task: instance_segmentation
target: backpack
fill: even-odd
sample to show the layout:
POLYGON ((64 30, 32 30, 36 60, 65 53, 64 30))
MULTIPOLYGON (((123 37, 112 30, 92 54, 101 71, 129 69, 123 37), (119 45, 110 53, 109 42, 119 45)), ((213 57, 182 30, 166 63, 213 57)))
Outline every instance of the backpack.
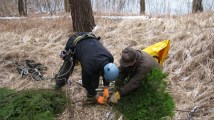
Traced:
POLYGON ((156 62, 157 61, 161 66, 165 60, 165 59, 168 54, 168 53, 170 46, 170 40, 164 40, 160 42, 159 42, 147 47, 141 51, 143 51, 146 52, 155 58, 156 62))

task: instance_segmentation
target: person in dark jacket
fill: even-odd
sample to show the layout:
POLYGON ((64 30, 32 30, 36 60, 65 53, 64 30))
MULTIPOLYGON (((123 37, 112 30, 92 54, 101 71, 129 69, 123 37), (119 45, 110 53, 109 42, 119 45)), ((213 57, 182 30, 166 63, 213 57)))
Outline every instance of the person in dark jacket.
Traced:
POLYGON ((115 85, 117 89, 117 90, 110 98, 110 102, 115 103, 117 103, 121 96, 124 96, 134 91, 141 85, 141 81, 145 75, 146 76, 153 68, 159 68, 159 65, 152 56, 151 57, 148 53, 128 47, 126 47, 122 52, 122 56, 120 60, 120 68, 119 66, 120 71, 118 80, 115 81, 115 85))
POLYGON ((61 56, 64 61, 63 65, 58 73, 56 77, 56 84, 55 89, 59 89, 63 86, 64 86, 73 70, 75 65, 74 63, 78 61, 80 62, 82 70, 82 82, 83 86, 87 91, 89 96, 93 96, 97 99, 98 103, 102 104, 106 103, 107 98, 109 97, 108 88, 110 82, 115 80, 118 76, 119 75, 119 71, 116 65, 114 63, 113 65, 114 59, 111 53, 99 42, 98 38, 94 35, 89 33, 81 32, 71 36, 66 44, 65 50, 61 52, 61 56), (104 91, 103 96, 98 95, 95 89, 98 88, 100 75, 101 76, 103 77, 104 91))

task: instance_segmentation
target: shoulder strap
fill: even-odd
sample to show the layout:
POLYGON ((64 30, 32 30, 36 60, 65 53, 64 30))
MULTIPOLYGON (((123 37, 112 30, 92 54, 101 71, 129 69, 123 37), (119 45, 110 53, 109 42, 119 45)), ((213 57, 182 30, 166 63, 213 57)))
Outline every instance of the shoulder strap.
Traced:
POLYGON ((81 41, 82 40, 90 38, 94 38, 99 40, 94 34, 90 33, 88 34, 84 34, 79 36, 73 41, 72 45, 73 47, 77 45, 77 43, 81 41))

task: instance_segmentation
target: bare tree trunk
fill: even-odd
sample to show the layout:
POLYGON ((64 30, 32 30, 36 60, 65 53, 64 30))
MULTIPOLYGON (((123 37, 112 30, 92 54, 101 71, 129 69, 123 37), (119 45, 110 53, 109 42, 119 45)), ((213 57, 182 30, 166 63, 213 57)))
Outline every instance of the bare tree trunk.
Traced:
POLYGON ((145 13, 145 0, 140 0, 140 13, 143 14, 145 13))
POLYGON ((18 7, 19 15, 22 16, 27 16, 27 9, 26 2, 28 1, 25 0, 25 2, 22 0, 18 0, 18 7))
POLYGON ((192 5, 192 13, 200 12, 204 11, 203 10, 202 0, 193 0, 192 5))
POLYGON ((52 17, 53 13, 51 4, 51 0, 46 0, 46 4, 49 12, 52 17))
POLYGON ((69 0, 64 0, 64 4, 65 12, 71 12, 71 1, 69 0))
POLYGON ((24 3, 24 11, 26 17, 27 15, 27 0, 25 0, 24 3))
POLYGON ((91 1, 89 0, 71 0, 71 12, 73 27, 73 31, 76 32, 91 32, 95 26, 95 23, 92 9, 91 5, 91 1))

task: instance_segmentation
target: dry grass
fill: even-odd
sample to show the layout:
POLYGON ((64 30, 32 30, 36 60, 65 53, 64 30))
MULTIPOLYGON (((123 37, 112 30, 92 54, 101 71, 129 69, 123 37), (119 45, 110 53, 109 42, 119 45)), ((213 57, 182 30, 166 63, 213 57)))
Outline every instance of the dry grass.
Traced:
MULTIPOLYGON (((170 93, 172 94, 176 103, 176 108, 177 110, 174 119, 188 119, 188 112, 182 112, 182 110, 192 110, 195 106, 199 107, 193 117, 194 119, 209 120, 214 119, 214 84, 213 80, 214 76, 214 13, 210 12, 211 13, 204 13, 174 17, 167 16, 155 17, 151 17, 147 20, 104 20, 96 17, 96 24, 99 26, 95 34, 102 37, 101 41, 106 47, 115 57, 115 63, 119 65, 119 59, 121 55, 121 51, 127 46, 130 46, 136 49, 142 49, 152 44, 165 39, 171 39, 171 46, 168 57, 163 66, 164 70, 169 74, 168 80, 170 93)), ((0 21, 0 57, 1 55, 0 62, 0 87, 7 87, 19 90, 33 88, 53 88, 54 82, 49 80, 39 81, 34 81, 30 78, 22 79, 17 73, 11 63, 15 61, 16 62, 26 59, 33 59, 43 64, 49 68, 45 76, 48 77, 53 77, 58 70, 62 62, 58 57, 58 53, 64 46, 69 36, 72 32, 70 19, 65 17, 55 19, 48 19, 30 18, 18 20, 0 21)), ((108 106, 93 105, 85 107, 81 109, 66 109, 64 113, 57 119, 102 119, 108 119, 103 117, 104 112, 112 108, 108 106)), ((81 79, 79 66, 75 71, 72 77, 73 80, 77 80, 81 79)), ((74 93, 76 87, 74 86, 67 89, 69 94, 74 93)))
POLYGON ((68 18, 62 18, 54 20, 30 18, 29 18, 27 19, 15 20, 3 21, 5 20, 0 21, 0 41, 1 47, 0 53, 1 57, 0 59, 1 67, 0 72, 1 70, 1 78, 0 82, 1 86, 6 86, 11 88, 20 89, 35 87, 43 87, 47 86, 46 81, 40 82, 35 82, 31 80, 24 80, 20 79, 16 72, 16 70, 12 69, 11 62, 18 62, 25 59, 31 59, 41 63, 48 67, 47 75, 52 77, 56 73, 59 66, 60 59, 58 57, 58 52, 63 48, 70 33, 71 29, 70 30, 71 23, 68 18))

